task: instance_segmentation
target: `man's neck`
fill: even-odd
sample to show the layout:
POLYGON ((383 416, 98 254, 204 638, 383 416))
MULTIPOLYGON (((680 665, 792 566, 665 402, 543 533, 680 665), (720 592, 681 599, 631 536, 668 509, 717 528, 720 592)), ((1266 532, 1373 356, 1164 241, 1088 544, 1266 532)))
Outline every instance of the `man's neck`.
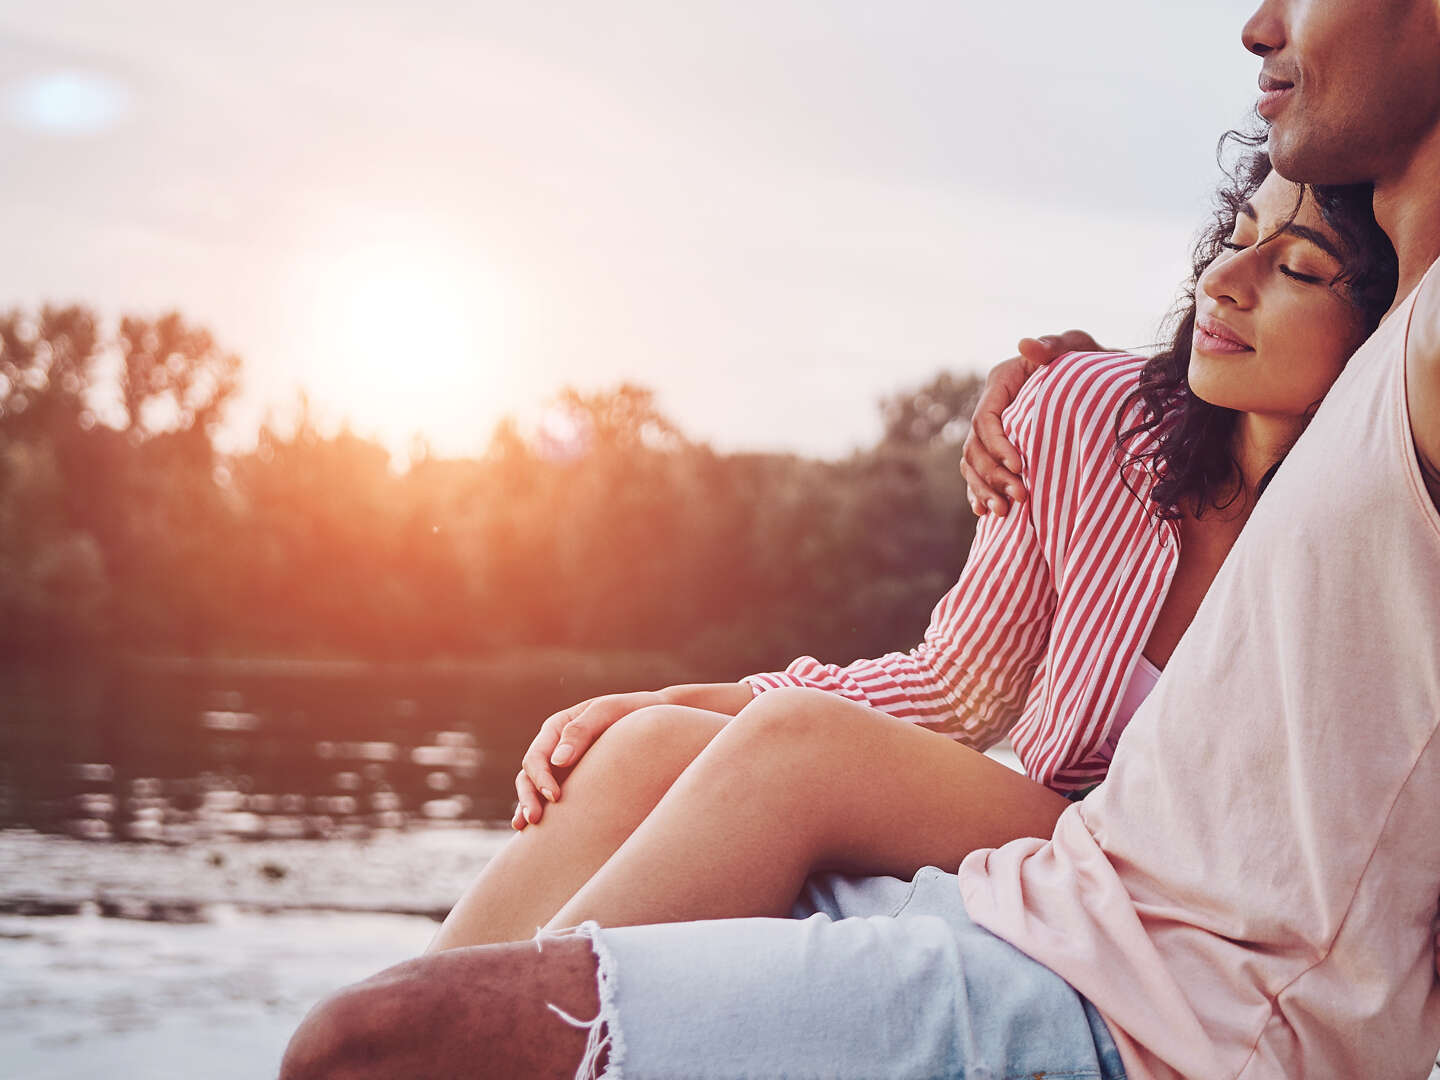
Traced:
POLYGON ((1399 262, 1399 283, 1395 301, 1397 305, 1412 291, 1431 264, 1440 258, 1440 123, 1422 140, 1395 175, 1376 181, 1374 204, 1377 221, 1390 239, 1396 251, 1399 262))

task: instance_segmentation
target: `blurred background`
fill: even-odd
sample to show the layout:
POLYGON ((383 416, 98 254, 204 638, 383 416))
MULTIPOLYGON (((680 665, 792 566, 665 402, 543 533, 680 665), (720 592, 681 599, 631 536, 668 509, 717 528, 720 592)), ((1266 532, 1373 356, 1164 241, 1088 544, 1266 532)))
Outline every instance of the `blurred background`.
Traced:
POLYGON ((1215 140, 1248 118, 1257 71, 1238 43, 1250 4, 866 4, 851 2, 398 3, 199 5, 26 0, 0 8, 0 234, 0 762, 0 1054, 9 1076, 266 1076, 303 1011, 327 990, 416 953, 467 880, 506 837, 518 757, 546 714, 594 694, 776 670, 801 653, 840 663, 912 645, 963 562, 974 528, 957 462, 979 376, 1026 335, 1083 326, 1108 345, 1142 349, 1157 340, 1217 180, 1215 140))

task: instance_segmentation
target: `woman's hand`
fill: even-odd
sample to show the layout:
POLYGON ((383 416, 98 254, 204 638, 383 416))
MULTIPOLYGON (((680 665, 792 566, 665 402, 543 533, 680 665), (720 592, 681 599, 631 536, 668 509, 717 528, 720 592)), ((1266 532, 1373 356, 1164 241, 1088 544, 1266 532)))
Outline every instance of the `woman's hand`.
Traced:
POLYGON ((522 760, 522 768, 516 778, 517 805, 511 824, 517 830, 540 821, 545 801, 557 802, 562 791, 556 770, 568 771, 605 730, 628 714, 647 706, 670 704, 686 705, 734 715, 754 697, 754 691, 746 683, 683 684, 657 691, 605 695, 587 700, 553 714, 545 720, 522 760))
POLYGON ((1003 517, 1013 502, 1023 501, 1027 494, 1019 475, 1022 466, 1018 452, 1005 436, 1000 415, 1014 400, 1025 381, 1038 369, 1063 354, 1072 351, 1097 351, 1101 348, 1087 332, 1071 329, 1063 334, 1021 339, 1018 345, 1019 354, 997 365, 987 376, 985 388, 977 402, 963 450, 962 472, 965 477, 970 504, 977 517, 991 511, 1003 517))

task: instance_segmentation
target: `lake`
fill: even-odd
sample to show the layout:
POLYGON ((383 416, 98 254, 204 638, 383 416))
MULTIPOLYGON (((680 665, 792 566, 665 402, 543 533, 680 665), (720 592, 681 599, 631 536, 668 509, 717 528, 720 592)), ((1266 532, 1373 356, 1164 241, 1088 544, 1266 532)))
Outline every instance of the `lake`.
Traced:
POLYGON ((55 666, 0 665, 0 827, 24 827, 93 840, 134 840, 188 844, 228 836, 267 839, 354 837, 421 824, 507 821, 513 802, 513 777, 524 749, 547 714, 591 696, 613 690, 650 689, 695 677, 665 655, 531 650, 460 664, 388 665, 341 661, 259 660, 137 660, 55 666))
POLYGON ((30 1080, 196 1077, 229 1080, 273 1075, 285 1042, 308 1008, 331 990, 419 953, 459 893, 511 832, 507 826, 519 757, 546 714, 608 690, 653 688, 696 677, 665 655, 528 650, 461 664, 385 665, 327 660, 135 661, 0 666, 0 1075, 30 1080))
POLYGON ((89 841, 13 829, 0 833, 0 1074, 20 1080, 152 1080, 205 1077, 209 1080, 247 1080, 274 1076, 285 1042, 310 1006, 334 989, 420 953, 437 927, 435 920, 415 911, 443 912, 510 832, 470 826, 383 832, 366 839, 246 841, 226 836, 197 845, 89 841))

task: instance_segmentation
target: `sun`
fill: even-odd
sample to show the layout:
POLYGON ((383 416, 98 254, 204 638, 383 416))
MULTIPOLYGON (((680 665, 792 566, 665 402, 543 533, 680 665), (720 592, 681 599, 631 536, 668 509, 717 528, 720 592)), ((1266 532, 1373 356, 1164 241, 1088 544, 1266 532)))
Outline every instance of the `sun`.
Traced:
POLYGON ((490 270, 472 254, 405 239, 358 245, 318 266, 309 317, 312 341, 305 384, 321 414, 381 440, 395 450, 417 435, 446 442, 445 432, 459 409, 482 406, 493 400, 503 369, 502 309, 490 270))

